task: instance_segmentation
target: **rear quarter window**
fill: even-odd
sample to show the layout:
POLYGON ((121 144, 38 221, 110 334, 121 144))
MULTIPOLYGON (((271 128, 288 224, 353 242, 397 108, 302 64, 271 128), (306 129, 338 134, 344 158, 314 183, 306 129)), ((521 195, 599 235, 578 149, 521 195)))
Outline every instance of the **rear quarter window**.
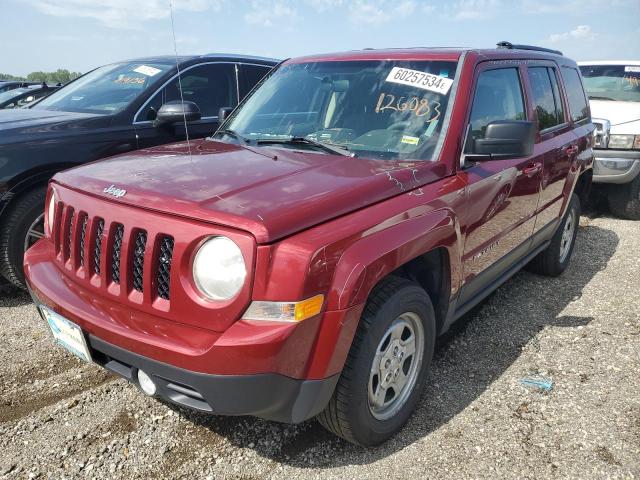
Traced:
POLYGON ((563 67, 562 72, 570 110, 572 119, 575 123, 581 121, 589 117, 589 107, 580 76, 576 68, 563 67))
POLYGON ((564 123, 564 114, 558 88, 554 69, 547 67, 533 67, 528 69, 528 74, 538 119, 539 130, 542 131, 564 123))

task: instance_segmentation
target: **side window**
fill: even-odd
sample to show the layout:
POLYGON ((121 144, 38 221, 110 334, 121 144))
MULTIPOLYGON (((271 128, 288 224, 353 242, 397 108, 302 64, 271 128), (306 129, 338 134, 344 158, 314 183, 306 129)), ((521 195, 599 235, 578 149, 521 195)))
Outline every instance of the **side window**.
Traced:
POLYGON ((240 74, 240 95, 243 99, 262 78, 270 72, 271 68, 269 67, 253 65, 239 64, 240 74))
POLYGON ((182 98, 186 101, 192 101, 198 105, 203 117, 217 116, 220 107, 234 107, 238 104, 235 68, 233 64, 207 64, 192 68, 181 74, 179 83, 178 78, 174 79, 155 95, 138 118, 139 121, 154 120, 158 110, 166 102, 181 99, 180 86, 182 87, 182 98))
MULTIPOLYGON (((506 68, 485 71, 478 76, 470 119, 471 127, 470 135, 474 140, 484 138, 487 125, 493 121, 506 120, 526 120, 524 103, 518 68, 506 68)), ((474 142, 466 142, 469 146, 474 142)))
POLYGON ((548 68, 548 73, 551 81, 556 109, 556 117, 559 124, 565 123, 566 119, 565 113, 559 86, 559 81, 556 70, 555 68, 548 68))
POLYGON ((533 97, 538 119, 538 126, 540 131, 542 131, 560 124, 564 122, 564 115, 560 100, 557 82, 553 70, 546 67, 533 67, 528 69, 528 75, 531 86, 533 97), (555 83, 555 85, 552 84, 552 76, 555 83))
POLYGON ((570 110, 571 110, 571 116, 574 122, 578 122, 588 117, 589 115, 589 108, 580 77, 577 70, 569 67, 563 67, 562 72, 570 110))

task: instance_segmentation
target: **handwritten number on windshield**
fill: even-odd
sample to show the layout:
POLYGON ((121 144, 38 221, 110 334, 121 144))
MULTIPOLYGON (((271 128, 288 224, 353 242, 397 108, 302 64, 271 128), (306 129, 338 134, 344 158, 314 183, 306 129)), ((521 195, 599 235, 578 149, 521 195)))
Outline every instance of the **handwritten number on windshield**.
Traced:
POLYGON ((425 98, 420 98, 416 96, 410 97, 402 97, 396 98, 395 95, 382 92, 379 97, 376 105, 375 112, 380 113, 386 110, 397 111, 401 112, 406 111, 412 112, 418 117, 427 117, 424 122, 428 123, 437 120, 441 114, 440 109, 441 103, 436 101, 432 102, 425 98))

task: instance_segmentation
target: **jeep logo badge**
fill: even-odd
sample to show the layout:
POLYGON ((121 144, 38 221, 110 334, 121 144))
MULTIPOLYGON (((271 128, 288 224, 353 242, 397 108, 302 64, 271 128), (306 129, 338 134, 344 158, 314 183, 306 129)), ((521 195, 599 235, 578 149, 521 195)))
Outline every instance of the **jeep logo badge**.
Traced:
POLYGON ((115 187, 115 185, 111 185, 103 190, 104 193, 111 195, 117 198, 120 198, 126 195, 126 190, 115 187))

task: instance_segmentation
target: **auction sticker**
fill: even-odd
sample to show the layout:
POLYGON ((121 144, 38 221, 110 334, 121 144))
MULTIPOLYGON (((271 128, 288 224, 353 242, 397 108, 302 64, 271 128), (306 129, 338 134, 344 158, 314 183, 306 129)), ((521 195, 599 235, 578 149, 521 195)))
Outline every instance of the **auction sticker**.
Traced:
POLYGON ((627 72, 640 73, 640 66, 625 66, 625 72, 627 72))
POLYGON ((385 81, 399 84, 411 86, 438 93, 445 96, 448 92, 454 80, 441 76, 427 73, 414 70, 397 67, 393 67, 385 81))
POLYGON ((149 76, 154 76, 160 72, 161 72, 161 70, 156 68, 145 65, 141 65, 134 69, 133 71, 139 73, 149 76))

